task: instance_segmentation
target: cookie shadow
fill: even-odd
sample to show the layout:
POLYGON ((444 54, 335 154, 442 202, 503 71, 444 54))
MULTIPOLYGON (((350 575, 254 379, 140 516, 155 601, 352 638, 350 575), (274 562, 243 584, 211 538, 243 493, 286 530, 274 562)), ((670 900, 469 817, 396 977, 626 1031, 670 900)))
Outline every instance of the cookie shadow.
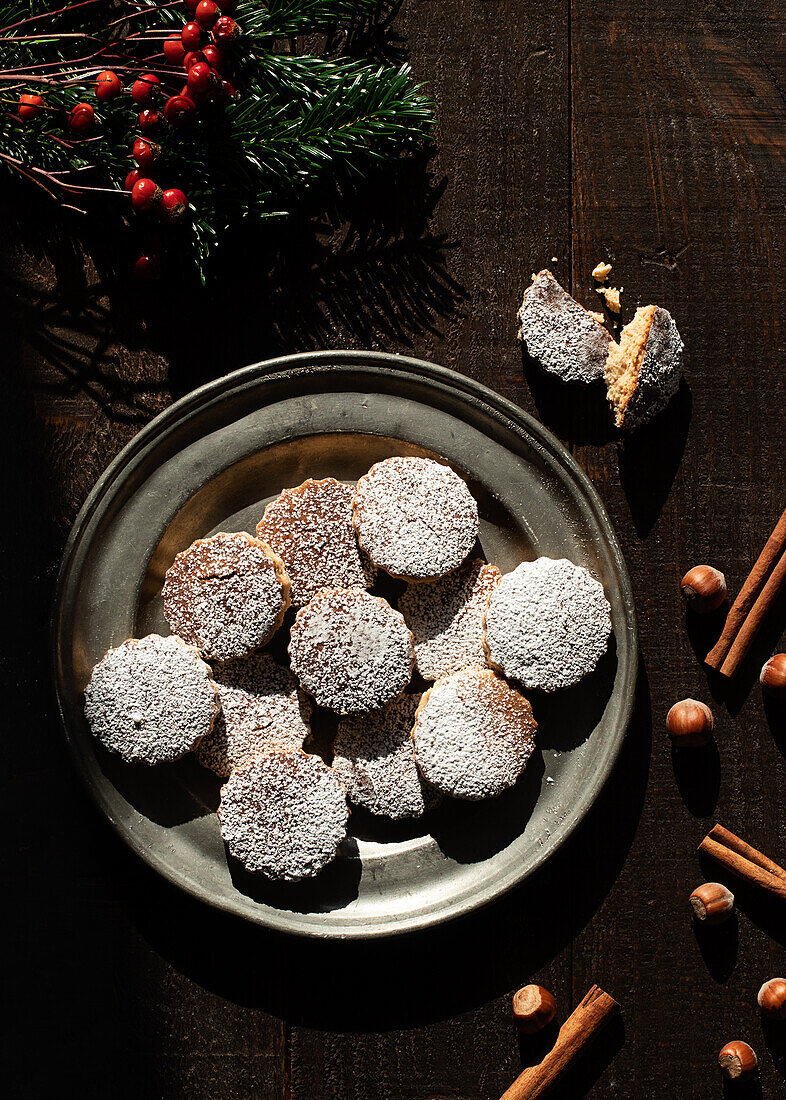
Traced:
POLYGON ((446 798, 444 804, 434 812, 431 834, 443 854, 461 864, 471 864, 490 858, 507 847, 522 834, 531 816, 539 797, 545 768, 542 755, 536 751, 514 787, 495 798, 474 802, 446 798))
POLYGON ((561 438, 575 444, 601 444, 609 442, 617 437, 606 393, 606 388, 602 379, 592 383, 565 383, 553 377, 541 368, 522 344, 521 349, 523 374, 542 422, 561 438))
POLYGON ((602 720, 607 704, 612 696, 618 665, 616 637, 612 634, 606 651, 593 671, 572 687, 554 693, 536 692, 528 693, 538 725, 537 742, 540 747, 560 751, 576 748, 586 741, 602 720))
POLYGON ((236 890, 255 901, 277 909, 306 914, 325 913, 344 908, 358 897, 362 869, 357 842, 350 836, 341 843, 338 856, 317 875, 305 881, 292 883, 275 883, 261 875, 251 873, 225 849, 231 880, 236 890))
POLYGON ((111 784, 138 813, 163 827, 172 827, 216 813, 220 798, 220 782, 213 772, 202 766, 193 753, 171 764, 161 764, 151 767, 141 764, 129 764, 97 745, 96 752, 102 771, 111 784))
POLYGON ((646 537, 653 528, 667 499, 681 462, 687 440, 692 413, 692 394, 684 377, 677 392, 663 411, 650 422, 635 430, 618 444, 618 457, 620 481, 629 506, 633 522, 640 537, 646 537))

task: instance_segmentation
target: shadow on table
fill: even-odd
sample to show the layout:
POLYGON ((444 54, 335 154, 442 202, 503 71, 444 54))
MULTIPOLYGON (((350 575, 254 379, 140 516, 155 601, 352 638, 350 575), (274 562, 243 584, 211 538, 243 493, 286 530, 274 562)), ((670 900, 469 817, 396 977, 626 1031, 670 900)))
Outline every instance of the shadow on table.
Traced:
MULTIPOLYGON (((142 424, 174 398, 248 363, 287 353, 340 346, 378 348, 393 344, 408 347, 422 333, 439 333, 444 320, 458 314, 467 292, 450 275, 448 261, 455 244, 431 228, 432 217, 448 182, 430 168, 433 148, 407 157, 359 183, 314 191, 292 215, 228 237, 212 263, 206 289, 173 270, 161 282, 138 286, 129 276, 140 243, 115 220, 68 221, 53 203, 28 195, 26 218, 5 228, 18 237, 22 261, 0 268, 0 288, 16 305, 16 326, 47 372, 34 380, 37 393, 92 402, 115 420, 142 424)), ((2 191, 11 210, 19 187, 11 180, 2 191)))
MULTIPOLYGON (((127 886, 127 906, 137 928, 153 947, 193 981, 237 1003, 251 1005, 296 1024, 335 1031, 371 1031, 414 1026, 460 1013, 512 990, 558 954, 590 920, 612 886, 626 858, 638 824, 646 788, 651 745, 650 703, 647 676, 642 666, 634 714, 627 737, 611 777, 584 822, 547 864, 521 886, 487 908, 428 931, 378 941, 346 942, 291 938, 263 929, 205 906, 170 886, 142 864, 134 862, 127 886), (233 943, 232 953, 205 951, 207 943, 233 943)), ((602 1059, 603 1045, 593 1057, 602 1059)))
POLYGON ((640 537, 644 538, 650 533, 667 499, 682 459, 690 426, 692 411, 692 394, 684 377, 676 394, 665 408, 649 423, 634 431, 618 445, 618 455, 620 480, 627 499, 633 522, 640 537))

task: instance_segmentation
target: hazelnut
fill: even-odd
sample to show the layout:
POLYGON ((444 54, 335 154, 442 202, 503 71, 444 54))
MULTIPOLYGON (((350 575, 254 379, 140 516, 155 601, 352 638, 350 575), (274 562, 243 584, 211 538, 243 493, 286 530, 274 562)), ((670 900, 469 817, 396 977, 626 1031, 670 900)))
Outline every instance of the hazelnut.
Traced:
POLYGON ((708 613, 717 609, 725 601, 727 594, 727 587, 725 578, 723 573, 711 566, 705 565, 698 565, 689 570, 682 579, 680 587, 684 598, 688 606, 694 611, 700 614, 708 613))
POLYGON ((711 739, 714 726, 712 711, 704 703, 691 699, 685 699, 674 704, 669 711, 666 720, 667 731, 676 747, 702 747, 707 745, 711 739))
POLYGON ((762 986, 758 993, 757 1002, 764 1015, 776 1020, 786 1020, 786 979, 779 977, 767 980, 762 986))
POLYGON ((767 693, 778 699, 786 699, 786 653, 779 653, 771 657, 763 666, 760 675, 760 682, 767 693))
POLYGON ((543 1029, 554 1019, 556 1012, 556 1003, 552 994, 544 988, 536 984, 531 984, 523 987, 514 994, 512 1001, 513 1014, 519 1031, 525 1034, 533 1034, 543 1029))
POLYGON ((710 925, 722 923, 731 916, 734 906, 734 894, 719 882, 708 882, 694 890, 689 899, 692 909, 697 920, 710 925))
POLYGON ((740 1040, 735 1040, 726 1044, 719 1053, 718 1060, 721 1067, 730 1079, 746 1078, 751 1076, 757 1068, 758 1060, 754 1050, 746 1043, 740 1040))

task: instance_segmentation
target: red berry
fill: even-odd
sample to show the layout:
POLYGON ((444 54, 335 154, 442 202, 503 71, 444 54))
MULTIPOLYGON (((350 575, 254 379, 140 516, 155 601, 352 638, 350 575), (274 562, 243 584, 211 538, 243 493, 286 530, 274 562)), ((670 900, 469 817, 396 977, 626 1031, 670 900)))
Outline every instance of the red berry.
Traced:
POLYGON ((221 64, 223 60, 223 56, 220 50, 214 44, 209 44, 201 51, 204 60, 216 70, 220 70, 221 64))
POLYGON ((107 102, 113 99, 121 92, 122 86, 118 76, 113 72, 108 70, 100 73, 96 80, 96 96, 99 101, 103 102, 107 102))
POLYGON ((143 177, 137 180, 132 187, 132 205, 135 211, 140 212, 145 212, 150 210, 160 202, 162 195, 161 188, 151 179, 143 177))
POLYGON ((167 122, 177 127, 186 126, 192 122, 196 114, 196 106, 193 100, 187 95, 176 95, 167 100, 164 109, 164 116, 167 122))
POLYGON ((143 138, 137 138, 133 144, 132 152, 133 158, 139 167, 145 170, 150 170, 158 159, 161 151, 160 146, 143 138))
POLYGON ((227 102, 233 98, 237 91, 236 87, 229 79, 222 79, 219 91, 219 100, 222 102, 227 102))
POLYGON ((124 185, 124 190, 131 192, 136 182, 142 178, 140 170, 138 168, 134 168, 129 172, 125 178, 124 185))
POLYGON ((135 278, 141 281, 150 281, 159 278, 162 272, 162 263, 159 257, 154 254, 144 254, 135 261, 133 272, 135 278))
POLYGON ((176 32, 168 37, 163 44, 163 50, 165 58, 170 64, 177 65, 182 63, 185 53, 180 34, 176 32))
POLYGON ((138 120, 140 128, 143 133, 148 133, 153 132, 159 128, 160 124, 160 117, 157 111, 149 109, 145 109, 140 114, 138 120))
POLYGON ((221 16, 214 25, 213 30, 213 36, 215 43, 221 47, 225 48, 233 44, 235 40, 239 37, 241 32, 239 26, 233 19, 228 16, 221 16))
POLYGON ((195 11, 195 20, 202 28, 209 29, 213 26, 220 15, 220 10, 217 4, 212 0, 200 0, 195 11))
POLYGON ((85 103, 78 103, 71 111, 69 117, 69 127, 72 132, 79 136, 84 136, 91 132, 95 123, 95 116, 93 107, 89 104, 85 103))
POLYGON ((210 92, 215 85, 217 80, 217 75, 211 67, 205 62, 198 62, 189 69, 187 81, 189 92, 199 95, 204 95, 210 92))
POLYGON ((236 10, 236 0, 215 0, 224 15, 230 15, 236 10))
POLYGON ((200 0, 184 0, 184 5, 188 13, 193 16, 196 10, 197 5, 200 0))
POLYGON ((199 51, 189 51, 184 55, 183 64, 183 68, 187 72, 193 64, 205 60, 204 52, 199 51))
POLYGON ((178 221, 182 219, 187 212, 188 206, 188 200, 183 191, 177 188, 171 188, 163 192, 161 203, 162 214, 168 221, 178 221))
POLYGON ((140 105, 145 105, 151 101, 155 89, 160 83, 159 79, 155 74, 147 73, 133 82, 131 92, 134 102, 140 105))
POLYGON ((24 121, 29 121, 36 117, 43 109, 44 102, 41 96, 36 94, 22 94, 19 99, 18 106, 19 117, 24 121))
POLYGON ((185 50, 198 50, 203 40, 203 29, 195 22, 188 22, 183 28, 181 34, 181 42, 185 50))

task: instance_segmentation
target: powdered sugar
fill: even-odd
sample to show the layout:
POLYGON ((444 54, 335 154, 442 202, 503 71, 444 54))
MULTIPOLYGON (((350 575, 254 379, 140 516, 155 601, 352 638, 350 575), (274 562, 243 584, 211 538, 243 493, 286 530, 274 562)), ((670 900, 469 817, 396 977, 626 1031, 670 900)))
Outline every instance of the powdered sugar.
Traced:
POLYGON ((420 699, 420 695, 404 695, 378 711, 360 716, 352 715, 340 720, 334 746, 333 767, 349 792, 350 801, 365 807, 372 813, 398 819, 418 817, 435 805, 439 798, 438 793, 422 780, 416 766, 411 735, 416 712, 420 699))
POLYGON ((177 637, 163 637, 154 634, 138 640, 132 639, 109 651, 94 668, 85 693, 85 713, 92 732, 106 748, 118 754, 127 762, 154 764, 176 760, 192 749, 208 734, 219 711, 219 704, 208 666, 194 649, 177 637))
POLYGON ((468 668, 440 680, 424 695, 418 710, 413 735, 415 757, 424 777, 439 790, 454 797, 473 800, 494 797, 515 784, 533 751, 536 726, 529 701, 489 669, 468 668))
POLYGON ((600 324, 560 286, 548 270, 541 270, 527 289, 518 316, 520 323, 519 336, 529 355, 536 360, 543 369, 566 382, 592 382, 603 378, 611 337, 607 330, 600 324))
POLYGON ((296 679, 289 669, 279 664, 268 654, 254 654, 228 662, 216 662, 213 667, 213 677, 223 710, 211 732, 198 747, 199 761, 222 777, 226 777, 247 757, 274 746, 291 750, 300 749, 309 731, 310 703, 298 688, 296 679))
POLYGON ((671 314, 663 307, 655 307, 634 390, 624 409, 621 427, 631 429, 648 422, 664 408, 679 388, 681 376, 684 345, 671 314))
POLYGON ((490 664, 528 688, 551 691, 573 685, 593 669, 606 649, 611 629, 610 608, 600 583, 585 570, 567 560, 542 557, 533 562, 525 562, 503 578, 492 596, 486 613, 484 642, 490 664))
POLYGON ((267 506, 263 518, 257 526, 257 535, 282 558, 291 582, 291 598, 294 606, 303 606, 323 587, 368 587, 374 580, 374 568, 360 553, 352 521, 352 503, 356 487, 342 483, 331 477, 320 480, 309 479, 298 487, 284 490, 277 499, 267 506))
POLYGON ((165 614, 171 629, 190 643, 198 647, 206 657, 222 660, 242 656, 264 644, 280 625, 289 604, 289 581, 282 562, 264 543, 243 533, 219 533, 209 538, 197 541, 178 555, 166 575, 162 592, 165 614))
POLYGON ((322 590, 298 613, 291 630, 289 650, 293 670, 303 688, 320 704, 341 713, 368 711, 382 706, 402 693, 410 679, 414 663, 412 636, 401 615, 382 598, 373 596, 359 588, 322 590))
POLYGON ((413 633, 418 671, 426 679, 434 680, 465 667, 487 665, 483 642, 483 619, 490 597, 501 577, 500 570, 475 559, 443 578, 430 582, 410 584, 398 600, 398 606, 413 633))
POLYGON ((477 505, 464 481, 450 468, 432 460, 414 457, 393 457, 375 464, 359 482, 354 502, 354 521, 360 546, 376 564, 394 576, 415 580, 434 579, 460 566, 474 546, 479 526, 477 505))
POLYGON ((349 814, 345 791, 335 772, 318 757, 300 752, 273 750, 248 759, 233 773, 222 789, 218 812, 221 834, 233 856, 241 861, 249 871, 261 873, 274 880, 295 881, 315 875, 333 859, 345 834, 349 814))

